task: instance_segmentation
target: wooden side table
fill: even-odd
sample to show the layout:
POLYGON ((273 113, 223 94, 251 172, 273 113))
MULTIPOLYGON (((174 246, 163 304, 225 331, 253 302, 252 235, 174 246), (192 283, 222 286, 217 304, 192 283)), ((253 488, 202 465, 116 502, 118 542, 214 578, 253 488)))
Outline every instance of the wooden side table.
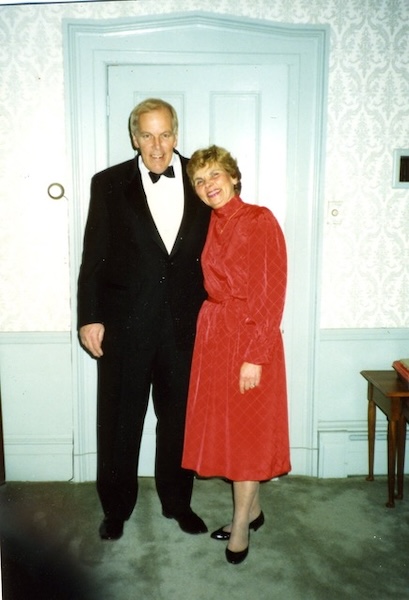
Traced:
POLYGON ((392 509, 395 505, 395 477, 397 473, 397 499, 403 499, 403 481, 406 427, 405 413, 406 403, 409 398, 409 389, 400 381, 395 370, 385 371, 365 371, 360 373, 368 382, 368 435, 369 469, 367 480, 371 481, 375 478, 373 474, 376 414, 376 407, 380 408, 388 420, 387 440, 388 454, 388 501, 385 505, 392 509))

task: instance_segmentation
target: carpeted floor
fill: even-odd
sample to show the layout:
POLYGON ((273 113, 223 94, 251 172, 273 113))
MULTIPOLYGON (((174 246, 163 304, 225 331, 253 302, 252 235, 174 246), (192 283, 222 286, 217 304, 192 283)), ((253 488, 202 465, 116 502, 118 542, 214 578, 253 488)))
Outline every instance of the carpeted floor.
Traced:
MULTIPOLYGON (((102 516, 94 484, 52 483, 8 483, 0 488, 3 574, 3 600, 235 600, 385 600, 392 598, 409 599, 409 490, 405 490, 407 499, 396 503, 396 509, 386 509, 387 488, 385 476, 368 483, 364 477, 331 480, 290 476, 262 485, 262 500, 267 524, 251 535, 250 552, 246 562, 236 566, 227 563, 224 556, 225 543, 214 541, 208 535, 190 536, 182 532, 174 521, 163 518, 152 478, 142 478, 138 505, 126 526, 123 538, 115 542, 102 542, 97 533, 102 516)), ((197 480, 195 484, 193 507, 206 521, 210 531, 228 522, 231 515, 231 486, 220 480, 197 480)))

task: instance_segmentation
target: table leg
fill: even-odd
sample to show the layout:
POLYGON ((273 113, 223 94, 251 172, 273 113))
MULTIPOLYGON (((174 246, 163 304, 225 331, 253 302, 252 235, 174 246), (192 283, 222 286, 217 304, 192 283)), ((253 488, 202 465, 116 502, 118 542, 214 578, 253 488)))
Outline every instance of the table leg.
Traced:
POLYGON ((406 434, 406 419, 402 414, 398 422, 398 430, 397 453, 397 499, 403 499, 404 466, 405 458, 406 434))
POLYGON ((395 506, 394 497, 395 499, 395 484, 396 462, 397 437, 398 421, 393 421, 388 419, 388 490, 388 501, 386 504, 387 507, 392 508, 395 506))
POLYGON ((367 480, 372 482, 374 479, 374 453, 375 437, 376 415, 376 405, 372 398, 372 384, 368 383, 368 452, 369 468, 367 480))

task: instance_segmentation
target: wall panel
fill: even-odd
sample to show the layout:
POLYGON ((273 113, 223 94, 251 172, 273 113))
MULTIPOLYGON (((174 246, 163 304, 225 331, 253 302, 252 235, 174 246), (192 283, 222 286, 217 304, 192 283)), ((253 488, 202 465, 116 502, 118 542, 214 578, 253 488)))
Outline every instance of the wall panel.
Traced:
POLYGON ((73 456, 71 338, 70 334, 58 333, 0 333, 0 369, 5 455, 6 480, 45 481, 60 480, 65 482, 73 477, 73 456))

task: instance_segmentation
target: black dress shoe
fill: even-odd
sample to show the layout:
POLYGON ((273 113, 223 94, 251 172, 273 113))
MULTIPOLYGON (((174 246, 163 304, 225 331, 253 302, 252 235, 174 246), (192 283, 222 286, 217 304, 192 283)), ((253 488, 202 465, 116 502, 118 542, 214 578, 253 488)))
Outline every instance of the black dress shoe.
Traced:
MULTIPOLYGON (((230 532, 224 530, 224 526, 213 532, 212 532, 210 537, 216 540, 222 541, 226 541, 230 539, 230 532)), ((249 529, 256 531, 264 524, 265 518, 262 510, 258 517, 249 523, 249 529)))
POLYGON ((163 510, 163 515, 167 518, 171 519, 175 519, 179 525, 182 531, 191 534, 197 534, 206 533, 208 529, 203 520, 196 514, 192 510, 176 515, 170 514, 163 510))
POLYGON ((237 552, 231 551, 227 547, 225 551, 226 559, 230 564, 239 564, 244 561, 247 556, 249 552, 249 544, 244 550, 237 552))
POLYGON ((119 519, 108 518, 104 518, 99 528, 99 534, 102 540, 116 540, 120 538, 123 534, 124 521, 119 519))

